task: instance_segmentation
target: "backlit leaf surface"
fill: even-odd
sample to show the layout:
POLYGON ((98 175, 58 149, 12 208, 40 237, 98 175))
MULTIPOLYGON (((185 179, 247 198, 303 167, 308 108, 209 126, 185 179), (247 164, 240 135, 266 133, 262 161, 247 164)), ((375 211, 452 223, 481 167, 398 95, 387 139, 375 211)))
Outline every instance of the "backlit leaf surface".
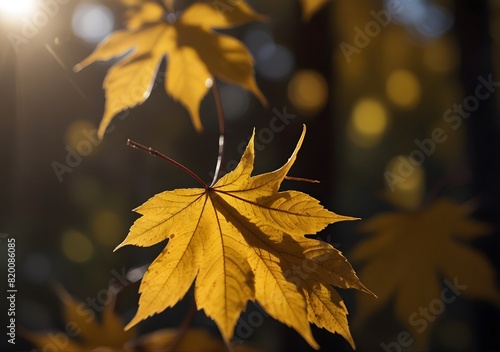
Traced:
POLYGON ((141 284, 138 313, 126 327, 131 327, 150 316, 175 305, 186 293, 194 281, 196 305, 215 321, 227 342, 231 339, 239 316, 246 308, 248 301, 257 301, 271 316, 296 330, 314 349, 319 347, 312 335, 309 322, 341 335, 354 346, 347 322, 347 309, 333 286, 356 289, 369 292, 360 282, 351 266, 339 251, 327 243, 303 236, 316 233, 331 223, 354 219, 328 211, 309 195, 296 191, 279 191, 280 185, 294 162, 305 135, 305 128, 290 159, 280 168, 275 171, 251 177, 254 160, 254 135, 250 140, 240 162, 235 170, 221 178, 215 185, 197 189, 180 189, 159 193, 135 210, 142 215, 131 228, 127 238, 117 248, 127 245, 151 246, 167 239, 168 243, 147 271, 141 284))
POLYGON ((167 57, 167 70, 164 78, 158 76, 158 82, 162 81, 167 93, 186 107, 197 130, 202 130, 202 125, 199 112, 201 101, 208 91, 214 79, 219 78, 227 82, 239 85, 253 93, 262 103, 266 104, 266 100, 256 84, 253 69, 253 60, 246 48, 241 42, 228 35, 217 33, 213 29, 226 29, 252 21, 260 21, 264 18, 257 14, 243 1, 236 1, 230 11, 222 11, 210 1, 195 2, 180 14, 178 19, 174 13, 169 13, 158 3, 146 0, 142 2, 127 4, 132 8, 126 29, 120 30, 113 33, 97 46, 94 52, 74 68, 78 71, 94 62, 119 58, 108 71, 103 84, 106 94, 106 105, 98 133, 101 139, 107 127, 115 116, 122 111, 144 103, 149 96, 154 85, 159 65, 167 57))

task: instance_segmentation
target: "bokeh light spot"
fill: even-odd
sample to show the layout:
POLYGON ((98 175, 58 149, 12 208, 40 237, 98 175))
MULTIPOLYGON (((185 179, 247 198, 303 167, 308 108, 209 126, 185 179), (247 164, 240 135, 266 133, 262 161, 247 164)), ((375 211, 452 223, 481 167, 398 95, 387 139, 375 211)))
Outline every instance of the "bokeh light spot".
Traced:
POLYGON ((328 86, 324 77, 315 71, 311 70, 300 70, 294 74, 288 86, 288 96, 293 105, 305 115, 313 115, 323 109, 328 99, 328 86))
POLYGON ((114 17, 110 9, 106 6, 94 3, 82 3, 78 5, 74 11, 72 19, 72 28, 75 35, 87 42, 91 44, 96 44, 106 37, 113 30, 114 24, 114 17))
POLYGON ((64 138, 67 145, 76 150, 79 144, 84 140, 89 140, 89 136, 91 135, 91 132, 96 130, 95 125, 91 122, 87 120, 80 119, 71 123, 66 130, 64 138))
POLYGON ((377 100, 370 98, 363 98, 356 103, 352 112, 349 125, 349 134, 353 142, 363 147, 370 147, 378 143, 386 130, 388 125, 388 113, 384 106, 377 100))
POLYGON ((392 72, 388 78, 386 86, 387 94, 390 100, 398 106, 406 108, 412 108, 416 106, 420 99, 421 89, 419 81, 415 75, 409 71, 400 69, 392 72))
POLYGON ((294 60, 292 54, 286 47, 280 45, 270 44, 261 49, 256 59, 256 69, 259 74, 265 78, 272 81, 278 81, 282 80, 288 76, 292 70, 294 65, 294 60))
POLYGON ((394 203, 404 208, 411 209, 415 209, 419 207, 423 199, 425 192, 425 172, 421 165, 424 159, 419 155, 412 153, 408 155, 400 155, 391 159, 387 165, 384 175, 388 198, 394 203))
POLYGON ((21 17, 26 16, 34 11, 36 7, 36 0, 0 0, 0 12, 1 12, 8 16, 21 17))
POLYGON ((92 243, 86 236, 75 230, 69 230, 64 232, 61 238, 61 246, 63 254, 70 260, 78 263, 82 263, 88 261, 92 257, 94 249, 92 243))
POLYGON ((91 226, 92 234, 95 240, 102 244, 111 247, 115 248, 124 237, 125 233, 124 234, 125 228, 122 221, 117 213, 109 209, 101 209, 94 214, 91 219, 91 226))
POLYGON ((431 38, 440 36, 450 29, 453 23, 453 17, 449 11, 426 0, 399 0, 396 2, 392 0, 385 0, 384 2, 387 9, 393 8, 392 14, 396 22, 399 22, 403 24, 413 31, 415 31, 421 36, 425 38, 431 38))
POLYGON ((224 113, 228 120, 236 120, 244 116, 245 112, 247 112, 250 106, 250 97, 248 91, 236 86, 223 85, 220 88, 222 98, 224 113))
POLYGON ((126 278, 131 282, 136 282, 140 280, 141 280, 145 273, 147 268, 147 266, 140 266, 142 267, 138 267, 130 269, 127 273, 126 278))
POLYGON ((257 29, 253 29, 248 31, 244 38, 244 42, 247 47, 250 51, 254 57, 259 57, 260 53, 265 47, 270 45, 274 45, 274 41, 273 37, 272 32, 265 30, 257 29))

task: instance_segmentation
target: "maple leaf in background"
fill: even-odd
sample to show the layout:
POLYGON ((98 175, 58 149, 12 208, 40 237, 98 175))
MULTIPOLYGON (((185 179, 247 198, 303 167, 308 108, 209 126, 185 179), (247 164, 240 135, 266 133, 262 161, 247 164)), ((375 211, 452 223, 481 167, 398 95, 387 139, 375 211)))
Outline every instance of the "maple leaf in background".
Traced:
MULTIPOLYGON (((104 114, 97 134, 102 138, 107 127, 113 118, 120 112, 143 103, 150 95, 159 66, 163 59, 167 57, 167 70, 164 84, 167 93, 186 107, 191 117, 193 124, 199 132, 202 128, 199 111, 201 101, 206 94, 215 77, 230 83, 239 85, 253 93, 264 104, 268 103, 256 84, 253 69, 253 58, 241 42, 228 35, 217 33, 212 29, 225 29, 253 21, 260 21, 265 18, 255 13, 244 1, 231 2, 231 11, 221 11, 209 1, 195 2, 180 14, 178 18, 172 13, 167 13, 162 6, 152 1, 143 1, 139 2, 126 0, 133 10, 127 23, 127 28, 113 33, 97 46, 94 52, 75 67, 76 72, 96 61, 122 57, 109 70, 104 81, 104 87, 106 94, 106 104, 104 114)), ((164 1, 170 8, 172 2, 164 1)))
MULTIPOLYGON (((222 339, 212 336, 209 331, 202 329, 194 328, 188 330, 182 335, 180 340, 176 341, 179 336, 179 330, 175 329, 166 329, 158 330, 140 337, 135 340, 133 346, 133 351, 155 352, 162 351, 185 351, 216 352, 225 351, 227 348, 222 339)), ((258 352, 258 350, 245 345, 238 344, 231 347, 232 351, 237 352, 258 352)))
MULTIPOLYGON (((216 352, 225 350, 226 346, 222 339, 212 336, 207 330, 194 328, 182 331, 178 329, 162 329, 140 336, 136 336, 134 329, 125 331, 123 322, 114 312, 115 301, 114 297, 105 303, 100 320, 96 315, 96 312, 87 307, 85 303, 78 301, 68 294, 62 287, 58 286, 57 290, 60 298, 64 305, 65 331, 44 333, 37 333, 21 329, 21 335, 34 344, 39 351, 64 352, 145 352, 171 351, 216 352)), ((257 352, 255 348, 242 344, 231 346, 234 352, 257 352)))
POLYGON ((301 5, 302 9, 302 14, 303 20, 308 21, 324 6, 327 4, 329 0, 300 0, 301 5))
POLYGON ((359 280, 351 266, 339 250, 324 242, 304 237, 305 234, 314 234, 334 222, 355 219, 338 215, 323 208, 316 199, 297 191, 277 191, 295 160, 305 135, 305 127, 295 150, 286 164, 278 170, 252 177, 254 158, 254 134, 251 139, 236 169, 223 177, 214 185, 196 189, 178 189, 157 194, 135 210, 142 215, 132 226, 127 237, 116 249, 126 245, 151 246, 168 239, 167 245, 150 266, 144 276, 139 290, 141 294, 137 313, 126 328, 131 327, 150 316, 173 306, 183 298, 195 279, 195 299, 198 307, 216 322, 223 337, 228 343, 232 337, 236 322, 249 301, 256 301, 274 318, 295 329, 314 349, 319 347, 312 335, 309 322, 341 335, 354 347, 347 320, 347 310, 341 298, 332 286, 357 289, 370 293, 359 280))
POLYGON ((124 325, 120 318, 114 313, 114 298, 108 300, 105 305, 100 319, 97 318, 95 311, 87 307, 85 303, 77 301, 66 291, 62 287, 58 287, 57 290, 59 296, 64 305, 64 319, 67 324, 65 332, 36 333, 28 331, 22 331, 22 335, 28 340, 35 344, 40 351, 45 351, 48 345, 51 351, 58 351, 62 352, 71 351, 86 351, 119 352, 128 351, 125 346, 135 335, 135 331, 131 330, 127 331, 123 329, 124 325))
POLYGON ((362 281, 378 294, 379 300, 367 300, 359 294, 357 309, 354 321, 355 327, 363 324, 367 319, 386 305, 391 298, 395 298, 395 315, 410 331, 419 348, 427 349, 430 330, 423 321, 424 317, 420 315, 420 307, 428 307, 435 300, 449 301, 451 296, 461 295, 470 299, 481 299, 500 307, 500 295, 495 283, 495 271, 486 256, 464 244, 463 240, 471 240, 488 234, 491 230, 487 224, 470 218, 471 209, 446 199, 439 199, 422 211, 387 213, 375 216, 364 223, 361 228, 364 233, 375 234, 354 248, 351 258, 356 262, 367 262, 359 275, 362 281), (446 287, 447 294, 444 299, 441 292, 446 287))

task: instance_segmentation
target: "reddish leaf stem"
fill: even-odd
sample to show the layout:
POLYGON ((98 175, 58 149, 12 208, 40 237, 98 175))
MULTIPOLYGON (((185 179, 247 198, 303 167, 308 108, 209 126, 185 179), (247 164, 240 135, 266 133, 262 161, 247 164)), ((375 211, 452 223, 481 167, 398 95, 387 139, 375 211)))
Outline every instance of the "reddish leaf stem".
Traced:
POLYGON ((129 139, 128 139, 126 144, 134 148, 146 152, 152 155, 160 158, 172 164, 180 169, 190 176, 203 186, 206 189, 210 187, 197 175, 193 171, 189 169, 185 166, 165 155, 155 150, 150 147, 147 147, 129 139))
POLYGON ((306 178, 297 177, 289 176, 285 176, 284 180, 295 181, 305 182, 312 183, 320 183, 320 181, 306 178))
POLYGON ((221 96, 219 88, 214 77, 212 88, 217 109, 219 126, 219 148, 217 162, 213 179, 211 185, 212 187, 218 180, 220 175, 221 169, 224 159, 225 132, 225 118, 223 109, 221 96))
POLYGON ((197 310, 196 303, 194 299, 193 299, 191 303, 188 311, 184 317, 179 328, 177 333, 172 343, 168 349, 167 348, 167 352, 169 352, 176 351, 179 344, 185 336, 189 329, 189 327, 194 316, 197 310))

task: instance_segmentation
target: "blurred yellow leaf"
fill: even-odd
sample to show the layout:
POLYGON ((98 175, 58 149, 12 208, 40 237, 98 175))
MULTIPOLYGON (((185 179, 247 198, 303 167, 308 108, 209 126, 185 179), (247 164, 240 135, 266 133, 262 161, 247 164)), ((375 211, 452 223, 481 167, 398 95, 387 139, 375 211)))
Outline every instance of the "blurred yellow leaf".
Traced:
POLYGON ((148 351, 172 351, 174 346, 176 351, 210 352, 225 351, 225 346, 222 340, 218 340, 211 335, 208 331, 201 329, 191 329, 185 332, 179 342, 175 340, 179 337, 179 330, 175 329, 162 329, 146 335, 141 336, 134 344, 134 349, 147 352, 148 351))
MULTIPOLYGON (((175 351, 206 352, 216 352, 225 351, 226 347, 223 341, 214 337, 207 330, 194 328, 186 331, 181 337, 179 341, 175 341, 179 338, 179 329, 162 329, 140 337, 136 340, 133 347, 134 351, 154 352, 161 351, 175 351)), ((245 345, 236 345, 231 348, 236 352, 257 352, 257 350, 245 345)))
POLYGON ((30 341, 41 351, 49 350, 54 352, 59 351, 63 352, 70 351, 82 351, 123 352, 125 344, 135 336, 134 330, 124 331, 124 325, 120 319, 114 312, 114 299, 110 299, 104 306, 100 320, 96 316, 96 312, 88 307, 85 303, 77 301, 72 297, 62 288, 58 288, 58 293, 64 305, 65 332, 53 332, 45 333, 23 332, 23 335, 30 341))
POLYGON ((225 340, 230 342, 238 318, 249 300, 258 302, 271 316, 296 330, 314 349, 319 347, 312 335, 309 322, 342 335, 354 347, 347 320, 347 309, 332 285, 343 288, 353 288, 369 292, 360 282, 351 266, 340 252, 325 242, 306 238, 304 234, 314 234, 334 222, 354 219, 338 215, 323 208, 316 199, 297 191, 277 191, 295 160, 305 135, 305 127, 295 150, 284 166, 273 172, 251 177, 254 160, 254 134, 251 139, 236 169, 223 177, 213 186, 196 189, 180 189, 157 194, 135 210, 142 215, 132 226, 126 239, 117 248, 127 245, 151 246, 169 238, 166 247, 150 266, 141 283, 138 312, 126 328, 131 327, 150 316, 175 305, 186 293, 195 280, 195 297, 198 309, 204 309, 205 313, 215 321, 225 340))
MULTIPOLYGON (((360 273, 360 278, 379 296, 379 300, 368 300, 359 295, 354 325, 359 325, 387 304, 391 298, 395 298, 395 315, 408 328, 419 347, 426 349, 430 331, 427 327, 435 318, 426 318, 420 309, 437 309, 430 306, 435 303, 443 306, 454 300, 453 296, 462 295, 467 298, 484 300, 500 306, 499 291, 495 284, 495 272, 488 259, 481 253, 466 245, 463 241, 474 239, 489 233, 491 229, 487 224, 470 218, 470 210, 466 207, 446 199, 440 199, 424 210, 412 212, 395 212, 378 215, 365 222, 361 231, 374 234, 355 248, 352 253, 352 261, 367 263, 360 273)), ((432 310, 427 314, 435 315, 432 310)))
POLYGON ((97 134, 102 138, 107 127, 115 115, 122 111, 144 103, 151 93, 160 63, 167 56, 167 70, 164 84, 167 92, 186 107, 197 130, 202 129, 199 111, 201 101, 206 94, 215 77, 246 88, 258 97, 262 103, 266 104, 266 100, 256 84, 253 71, 253 59, 243 44, 230 36, 214 32, 214 28, 222 29, 264 19, 257 14, 243 1, 234 2, 230 11, 222 11, 209 1, 194 2, 178 18, 172 13, 167 13, 162 6, 155 2, 147 0, 138 5, 134 2, 130 3, 131 9, 126 29, 115 32, 98 45, 95 51, 75 67, 76 72, 97 60, 109 60, 117 57, 121 58, 109 70, 104 81, 104 88, 106 92, 106 108, 97 134))
POLYGON ((300 0, 302 8, 302 14, 304 21, 308 21, 313 17, 315 13, 319 11, 329 0, 300 0))

